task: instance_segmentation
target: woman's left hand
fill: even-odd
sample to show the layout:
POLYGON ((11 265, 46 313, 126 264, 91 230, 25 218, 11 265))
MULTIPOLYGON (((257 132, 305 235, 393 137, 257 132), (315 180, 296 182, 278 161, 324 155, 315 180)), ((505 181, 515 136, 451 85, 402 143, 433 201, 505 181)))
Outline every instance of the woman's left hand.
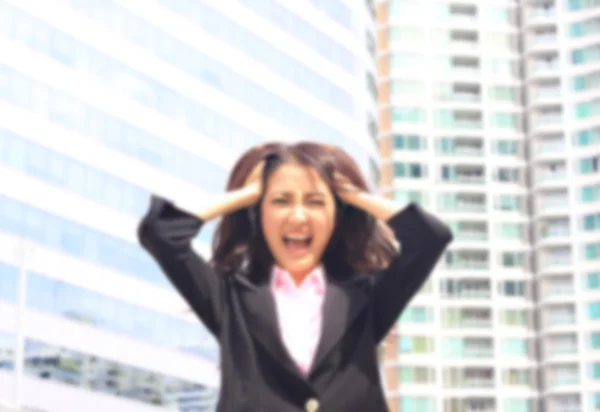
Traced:
POLYGON ((352 183, 351 180, 337 171, 334 171, 334 178, 336 193, 345 203, 353 204, 361 191, 361 190, 352 183))
POLYGON ((392 216, 398 212, 398 209, 394 202, 379 195, 373 194, 362 190, 352 183, 352 181, 344 175, 336 171, 333 175, 336 189, 336 193, 342 201, 362 210, 372 215, 379 220, 387 221, 392 216))

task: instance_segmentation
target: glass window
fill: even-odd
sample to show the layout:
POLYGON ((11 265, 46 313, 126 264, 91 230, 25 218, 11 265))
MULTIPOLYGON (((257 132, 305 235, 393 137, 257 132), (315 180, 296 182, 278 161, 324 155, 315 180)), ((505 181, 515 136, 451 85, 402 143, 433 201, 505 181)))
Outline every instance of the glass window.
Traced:
POLYGON ((515 23, 513 13, 508 8, 504 7, 496 7, 487 5, 481 8, 481 13, 483 20, 487 24, 499 24, 503 25, 515 23))
POLYGON ((585 259, 588 260, 596 260, 600 259, 600 243, 591 243, 584 246, 584 251, 585 259))
POLYGON ((446 338, 444 344, 444 354, 447 356, 461 358, 464 356, 465 349, 464 344, 464 339, 460 338, 446 338))
MULTIPOLYGON (((4 68, 4 72, 11 81, 18 79, 32 85, 33 90, 48 90, 50 98, 48 102, 51 108, 47 112, 38 107, 34 109, 41 109, 37 114, 48 115, 50 119, 64 124, 68 127, 81 128, 76 130, 97 139, 102 143, 111 148, 149 164, 154 167, 159 167, 166 171, 207 190, 223 190, 227 177, 224 168, 203 158, 198 157, 184 150, 171 145, 156 136, 150 134, 128 125, 116 118, 111 117, 91 107, 75 101, 65 95, 31 79, 11 69, 4 68), (61 102, 68 102, 66 112, 70 114, 74 113, 71 107, 80 106, 85 113, 86 123, 72 123, 63 121, 60 108, 61 102), (130 134, 130 145, 133 141, 136 147, 125 147, 121 144, 120 131, 127 129, 130 134)), ((18 139, 6 144, 9 148, 8 157, 9 164, 22 170, 26 162, 26 144, 18 139)), ((67 186, 72 185, 72 190, 81 190, 83 183, 79 176, 68 173, 68 177, 72 179, 67 186)), ((257 144, 257 140, 246 140, 246 144, 257 144)))
POLYGON ((591 272, 593 273, 588 273, 586 276, 586 287, 589 289, 600 289, 600 272, 591 272))
POLYGON ((423 6, 420 2, 412 0, 394 0, 389 3, 389 7, 388 12, 390 16, 398 17, 404 19, 410 19, 417 16, 420 20, 424 18, 423 14, 424 10, 423 6))
POLYGON ((197 354, 201 356, 209 356, 215 360, 218 355, 218 348, 215 341, 204 327, 196 322, 186 321, 140 307, 63 282, 51 279, 36 273, 29 273, 28 292, 27 301, 29 307, 55 315, 128 336, 135 339, 140 339, 153 344, 168 346, 174 349, 197 354), (155 327, 163 323, 163 328, 155 327), (163 339, 168 336, 168 340, 163 339))
POLYGON ((392 27, 390 29, 389 36, 391 43, 403 43, 411 46, 420 43, 424 42, 424 32, 422 29, 414 27, 392 27))
MULTIPOLYGON (((253 58, 264 57, 260 62, 268 66, 318 97, 341 107, 346 111, 351 108, 353 99, 342 89, 336 86, 298 60, 278 49, 262 38, 208 5, 197 1, 191 6, 185 7, 170 0, 160 0, 161 4, 206 29, 253 58), (345 104, 343 99, 349 99, 345 104)), ((354 70, 356 56, 348 49, 274 0, 243 0, 244 4, 269 21, 294 36, 320 54, 349 72, 354 70)), ((318 7, 326 12, 329 17, 336 16, 338 23, 342 15, 347 16, 343 19, 347 28, 351 27, 351 14, 344 4, 326 2, 324 3, 310 0, 318 7), (331 8, 332 3, 337 11, 333 14, 331 8), (325 3, 330 5, 322 8, 325 3)), ((166 33, 161 32, 156 38, 167 37, 166 33)), ((149 24, 140 19, 140 23, 149 28, 149 24)), ((130 15, 130 21, 136 16, 130 15)))
POLYGON ((0 230, 5 230, 12 233, 29 235, 42 245, 48 246, 100 265, 153 282, 168 286, 169 284, 159 268, 139 246, 83 226, 71 221, 53 215, 7 197, 0 197, 0 230), (47 230, 49 224, 52 230, 47 230))
POLYGON ((421 178, 426 177, 426 167, 423 165, 415 163, 394 163, 394 177, 403 178, 421 178))
POLYGON ((512 140, 504 140, 496 140, 495 144, 496 153, 504 155, 514 155, 518 154, 519 148, 519 142, 512 140))
POLYGON ((500 50, 517 51, 517 44, 516 40, 513 35, 502 33, 497 33, 489 32, 483 36, 483 42, 485 47, 491 50, 500 50))
MULTIPOLYGON (((14 354, 15 337, 11 334, 6 333, 0 331, 0 370, 14 370, 14 354)), ((1 6, 0 7, 0 14, 2 13, 1 6)))
POLYGON ((518 128, 518 117, 516 114, 502 113, 498 113, 493 115, 492 122, 493 126, 501 128, 505 128, 514 129, 518 128))
POLYGON ((503 348, 503 352, 508 355, 517 356, 526 356, 528 353, 528 344, 526 339, 504 339, 502 343, 503 348))
POLYGON ((532 410, 531 405, 531 401, 524 399, 506 399, 504 402, 503 412, 531 412, 532 410))
POLYGON ((425 97, 426 91, 425 83, 416 81, 398 80, 394 80, 391 84, 391 91, 393 95, 397 95, 400 97, 425 97))
MULTIPOLYGON (((221 90, 247 104, 269 117, 273 118, 307 136, 321 135, 328 143, 341 145, 347 137, 339 130, 307 113, 303 109, 254 83, 253 81, 220 63, 203 55, 197 50, 175 39, 180 44, 179 50, 194 58, 176 59, 170 61, 191 75, 214 86, 216 80, 221 90)), ((89 48, 75 39, 55 30, 53 41, 54 47, 50 56, 62 63, 71 66, 77 65, 80 70, 87 70, 92 75, 120 90, 127 93, 143 104, 157 108, 156 97, 141 93, 134 87, 123 87, 122 79, 135 79, 136 84, 145 84, 149 90, 160 89, 160 85, 152 79, 134 71, 120 62, 89 48), (86 55, 90 60, 87 65, 82 65, 74 60, 86 55)), ((354 110, 353 99, 346 92, 307 68, 302 63, 292 64, 287 62, 285 66, 291 81, 301 81, 299 86, 322 97, 335 108, 351 114, 354 110)), ((182 119, 177 120, 186 122, 189 126, 202 131, 203 127, 197 122, 197 111, 203 111, 222 121, 231 122, 215 112, 209 107, 182 95, 175 94, 189 113, 182 119)), ((50 105, 56 121, 74 127, 73 123, 80 120, 76 106, 70 108, 71 100, 58 100, 50 105)), ((127 11, 123 11, 128 21, 127 28, 133 24, 139 25, 142 32, 147 31, 148 23, 127 11)), ((122 34, 141 47, 147 46, 143 36, 134 35, 130 30, 126 30, 122 34)), ((214 17, 214 22, 223 16, 215 16, 215 11, 199 2, 197 7, 204 7, 203 13, 197 14, 207 18, 214 17)), ((279 51, 278 60, 293 59, 285 53, 279 51)), ((232 25, 231 30, 238 32, 242 26, 232 25)), ((17 93, 15 99, 24 98, 27 94, 17 93)), ((45 25, 40 20, 35 23, 45 25)), ((24 101, 19 104, 28 105, 24 101)), ((269 67, 274 66, 269 61, 269 67)), ((148 51, 156 52, 153 48, 148 51)), ((169 34, 160 32, 165 36, 169 34)))
POLYGON ((590 347, 593 349, 600 349, 600 332, 592 332, 590 336, 590 347))
POLYGON ((588 308, 589 318, 592 319, 600 319, 600 302, 594 302, 589 304, 588 308))
MULTIPOLYGON (((16 302, 18 293, 18 280, 19 272, 18 268, 8 265, 4 263, 0 262, 0 300, 12 302, 16 302)), ((1 361, 1 355, 0 357, 0 363, 1 361)))
POLYGON ((421 203, 421 204, 425 202, 425 197, 422 192, 414 191, 409 191, 396 190, 394 193, 394 200, 400 204, 407 204, 412 202, 421 203))
POLYGON ((419 108, 409 107, 403 108, 397 107, 392 110, 392 118, 393 122, 412 123, 423 123, 426 119, 426 115, 424 110, 419 108))
POLYGON ((394 149, 405 150, 421 150, 426 148, 426 141, 423 136, 415 135, 394 135, 393 138, 394 149))
POLYGON ((568 0, 568 5, 570 10, 575 11, 584 9, 589 8, 600 5, 600 3, 596 0, 568 0))
POLYGON ((502 252, 501 255, 501 262, 503 267, 511 268, 524 267, 525 263, 525 256, 524 252, 502 252))
POLYGON ((585 146, 596 145, 600 144, 600 128, 594 127, 595 128, 582 130, 576 133, 573 138, 575 144, 579 146, 585 146))
POLYGON ((497 226, 497 233, 500 238, 518 240, 523 239, 524 230, 522 224, 508 223, 502 223, 497 226))
POLYGON ((431 308, 421 307, 407 307, 403 313, 400 319, 400 323, 427 323, 432 321, 433 317, 433 311, 431 308))
POLYGON ((184 381, 128 365, 111 361, 92 355, 44 343, 40 341, 28 339, 25 343, 25 374, 35 379, 43 378, 56 382, 64 383, 87 390, 104 393, 108 395, 121 397, 153 406, 158 406, 169 409, 178 409, 181 405, 181 400, 185 398, 185 406, 190 410, 200 411, 212 409, 216 406, 218 391, 192 382, 184 381), (189 396, 191 392, 195 396, 189 396))
POLYGON ((410 53, 395 53, 390 56, 390 65, 392 69, 396 70, 396 69, 404 71, 418 71, 422 69, 424 62, 424 56, 418 54, 410 53))
POLYGON ((577 49, 572 52, 571 56, 573 64, 579 64, 592 62, 600 60, 600 45, 595 44, 581 49, 577 49))
POLYGON ((404 412, 434 412, 436 407, 434 400, 430 398, 420 397, 401 397, 400 400, 401 410, 404 412))
POLYGON ((497 101, 504 101, 516 103, 520 103, 520 96, 519 94, 520 90, 514 87, 502 86, 496 86, 491 88, 490 92, 491 98, 497 101))

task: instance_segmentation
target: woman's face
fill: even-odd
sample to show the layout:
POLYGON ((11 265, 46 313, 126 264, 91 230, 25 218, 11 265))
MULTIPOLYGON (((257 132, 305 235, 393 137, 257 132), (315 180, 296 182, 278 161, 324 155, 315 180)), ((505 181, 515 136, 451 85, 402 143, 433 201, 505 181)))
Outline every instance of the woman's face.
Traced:
POLYGON ((334 227, 336 209, 334 197, 326 183, 313 168, 290 162, 280 166, 268 177, 261 209, 262 229, 268 245, 278 265, 289 272, 297 281, 301 281, 313 268, 320 264, 322 255, 329 241, 334 227))

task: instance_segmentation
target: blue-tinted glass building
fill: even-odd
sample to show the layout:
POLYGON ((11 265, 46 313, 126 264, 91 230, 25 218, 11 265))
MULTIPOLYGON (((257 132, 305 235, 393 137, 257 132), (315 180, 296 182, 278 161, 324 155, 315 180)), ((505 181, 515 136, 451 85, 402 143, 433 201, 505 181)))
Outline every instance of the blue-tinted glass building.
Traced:
MULTIPOLYGON (((0 0, 0 401, 13 402, 20 386, 24 404, 51 412, 138 411, 213 411, 219 388, 219 351, 215 342, 189 310, 156 265, 137 244, 136 227, 152 193, 185 198, 198 205, 224 189, 228 171, 242 151, 266 141, 316 140, 344 147, 356 160, 374 185, 377 180, 376 113, 373 6, 368 2, 345 0, 238 0, 224 1, 192 0, 0 0), (19 347, 23 347, 23 378, 19 386, 16 377, 19 347)), ((206 226, 195 241, 195 248, 207 257, 214 224, 206 226)))

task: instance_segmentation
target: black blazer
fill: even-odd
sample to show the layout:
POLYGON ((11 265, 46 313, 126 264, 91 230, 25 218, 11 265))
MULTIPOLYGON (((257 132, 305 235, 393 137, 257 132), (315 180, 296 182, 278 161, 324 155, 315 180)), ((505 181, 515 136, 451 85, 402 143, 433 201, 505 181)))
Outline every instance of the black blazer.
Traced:
POLYGON ((345 282, 336 282, 328 275, 323 320, 323 331, 312 368, 307 378, 301 374, 288 354, 279 335, 274 301, 267 281, 257 285, 241 274, 225 276, 215 273, 207 263, 192 250, 191 241, 197 234, 203 222, 164 199, 153 196, 149 210, 142 220, 138 230, 139 241, 154 258, 200 319, 220 343, 222 380, 218 412, 295 412, 299 411, 342 412, 381 412, 388 411, 378 369, 377 347, 397 320, 403 309, 427 278, 452 237, 448 228, 436 218, 425 212, 417 204, 411 204, 387 221, 400 243, 400 252, 386 270, 375 273, 357 275, 345 282))

